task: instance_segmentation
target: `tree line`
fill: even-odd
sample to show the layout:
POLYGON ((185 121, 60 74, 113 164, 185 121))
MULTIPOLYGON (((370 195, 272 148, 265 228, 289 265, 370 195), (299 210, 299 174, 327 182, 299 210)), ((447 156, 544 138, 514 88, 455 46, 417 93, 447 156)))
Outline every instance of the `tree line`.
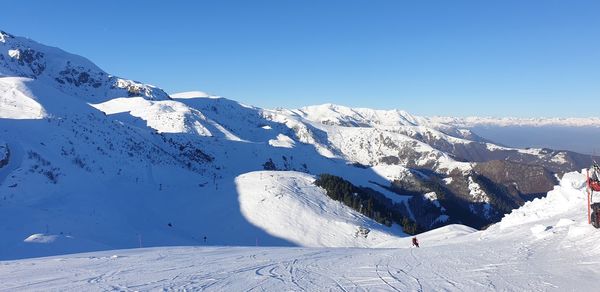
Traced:
POLYGON ((394 223, 399 224, 407 234, 417 234, 421 229, 416 223, 409 218, 403 215, 400 208, 389 199, 380 193, 368 188, 357 187, 348 181, 340 177, 329 174, 320 174, 315 182, 316 185, 326 190, 327 196, 334 200, 341 202, 345 205, 374 220, 387 226, 391 226, 394 223))

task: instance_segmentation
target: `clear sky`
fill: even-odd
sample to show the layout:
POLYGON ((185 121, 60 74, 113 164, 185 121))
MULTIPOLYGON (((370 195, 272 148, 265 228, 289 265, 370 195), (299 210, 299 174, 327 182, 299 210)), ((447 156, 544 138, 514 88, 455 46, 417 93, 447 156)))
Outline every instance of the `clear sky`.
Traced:
POLYGON ((600 116, 600 1, 567 0, 563 1, 486 1, 314 0, 114 1, 18 0, 3 4, 0 13, 0 29, 87 57, 109 73, 157 85, 169 92, 200 90, 234 99, 244 103, 264 107, 296 107, 330 102, 350 106, 386 109, 399 108, 418 115, 483 116, 600 116))

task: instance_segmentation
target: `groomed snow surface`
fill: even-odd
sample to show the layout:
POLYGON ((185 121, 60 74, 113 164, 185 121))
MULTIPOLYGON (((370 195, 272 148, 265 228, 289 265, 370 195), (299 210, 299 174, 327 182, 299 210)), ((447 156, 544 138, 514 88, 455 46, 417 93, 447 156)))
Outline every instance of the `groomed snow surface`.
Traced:
MULTIPOLYGON (((543 199, 536 199, 508 215, 499 223, 483 231, 474 231, 459 225, 448 226, 419 235, 422 248, 410 248, 410 237, 394 241, 395 248, 301 248, 279 247, 174 247, 120 250, 0 262, 0 291, 33 290, 87 291, 94 290, 144 291, 153 290, 262 291, 533 291, 598 291, 600 257, 600 232, 586 223, 584 175, 577 173, 571 173, 564 176, 560 184, 543 199)), ((317 188, 308 186, 311 176, 290 176, 295 184, 287 182, 276 192, 258 192, 265 185, 275 188, 272 183, 256 183, 255 189, 245 189, 240 195, 241 209, 246 211, 256 208, 248 220, 275 234, 286 233, 285 226, 279 229, 271 225, 266 218, 256 215, 260 209, 267 213, 285 205, 290 207, 279 211, 297 222, 326 216, 330 212, 343 212, 335 218, 345 218, 344 224, 363 224, 360 215, 324 203, 322 215, 314 208, 309 208, 313 214, 306 214, 299 205, 316 203, 323 194, 317 188), (296 199, 291 194, 304 194, 296 199)), ((249 180, 257 182, 283 179, 266 172, 258 172, 240 176, 236 181, 239 187, 249 180)), ((325 221, 322 227, 326 234, 335 231, 325 221)), ((31 240, 54 240, 37 234, 31 240)), ((314 238, 313 230, 307 230, 304 237, 314 238)), ((303 244, 318 245, 319 240, 303 244)))

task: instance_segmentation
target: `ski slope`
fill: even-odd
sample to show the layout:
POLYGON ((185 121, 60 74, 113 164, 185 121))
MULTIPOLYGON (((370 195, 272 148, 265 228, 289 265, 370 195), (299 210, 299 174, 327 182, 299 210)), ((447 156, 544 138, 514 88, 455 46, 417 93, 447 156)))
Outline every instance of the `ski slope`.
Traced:
POLYGON ((313 184, 315 177, 311 175, 297 172, 283 172, 261 171, 248 173, 240 176, 236 179, 241 211, 248 221, 275 236, 286 239, 300 246, 311 247, 373 247, 392 240, 407 236, 399 226, 386 227, 328 197, 324 190, 313 184), (369 231, 367 237, 360 234, 360 229, 369 231))
POLYGON ((586 224, 584 176, 579 173, 569 173, 561 180, 561 184, 548 194, 547 198, 535 200, 508 215, 500 222, 483 231, 469 232, 465 230, 458 236, 454 236, 461 226, 451 225, 419 235, 422 248, 410 248, 410 237, 394 242, 394 248, 369 249, 365 248, 301 248, 279 247, 169 247, 106 251, 73 255, 0 262, 0 291, 30 290, 91 291, 119 290, 124 291, 171 290, 238 291, 490 291, 597 291, 600 248, 597 243, 600 239, 600 232, 586 224))

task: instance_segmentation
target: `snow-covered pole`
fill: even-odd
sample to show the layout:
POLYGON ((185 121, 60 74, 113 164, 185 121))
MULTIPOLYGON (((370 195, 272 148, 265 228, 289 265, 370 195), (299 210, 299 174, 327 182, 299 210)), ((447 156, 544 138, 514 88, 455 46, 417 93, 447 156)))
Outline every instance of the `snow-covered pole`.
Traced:
POLYGON ((588 224, 591 224, 590 204, 590 198, 591 196, 590 191, 591 193, 590 186, 589 173, 589 169, 587 169, 586 172, 586 180, 587 206, 588 224))

